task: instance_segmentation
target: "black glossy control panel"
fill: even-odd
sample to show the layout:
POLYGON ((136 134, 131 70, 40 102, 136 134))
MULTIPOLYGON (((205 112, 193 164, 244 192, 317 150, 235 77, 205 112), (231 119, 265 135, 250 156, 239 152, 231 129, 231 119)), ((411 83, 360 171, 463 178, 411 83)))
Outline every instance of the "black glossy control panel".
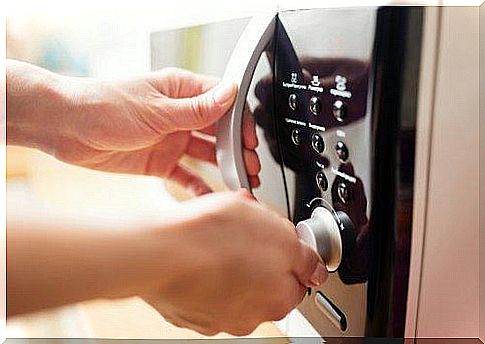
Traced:
POLYGON ((326 9, 318 10, 280 13, 275 39, 274 93, 274 126, 278 137, 279 157, 284 175, 290 219, 296 224, 309 218, 316 207, 323 206, 348 223, 345 230, 341 230, 342 246, 342 260, 336 272, 330 274, 328 281, 321 287, 312 291, 300 306, 300 310, 319 332, 336 335, 343 333, 360 336, 364 333, 366 301, 365 292, 369 275, 370 246, 369 219, 372 202, 370 181, 372 172, 371 149, 371 98, 372 60, 376 11, 371 9, 326 9), (348 27, 349 18, 356 22, 356 26, 348 27), (367 29, 357 28, 362 24, 367 29))
MULTIPOLYGON (((276 76, 277 96, 276 94, 277 124, 282 158, 286 171, 287 180, 291 178, 294 182, 289 192, 291 207, 290 214, 295 224, 310 217, 312 209, 323 203, 336 211, 345 211, 356 225, 354 234, 359 238, 358 248, 345 257, 339 269, 340 278, 346 283, 360 283, 366 281, 368 247, 364 233, 367 229, 367 199, 363 182, 360 176, 363 172, 368 173, 371 167, 368 159, 370 146, 364 131, 369 129, 365 119, 368 103, 370 66, 364 61, 356 59, 336 58, 309 59, 307 63, 301 63, 298 70, 292 70, 298 65, 292 61, 286 61, 283 57, 277 65, 276 76), (358 171, 354 159, 359 159, 358 168, 364 171, 358 171)), ((287 55, 284 51, 280 51, 277 56, 287 55)))
POLYGON ((327 282, 309 294, 298 308, 319 333, 332 336, 348 335, 353 336, 403 336, 411 233, 412 187, 416 96, 410 90, 416 90, 421 14, 420 8, 329 8, 323 9, 279 12, 272 54, 274 58, 272 84, 265 77, 255 86, 255 93, 262 106, 255 108, 255 120, 262 129, 273 159, 280 165, 285 187, 288 217, 296 224, 309 218, 316 207, 323 206, 333 212, 349 230, 341 230, 342 246, 342 260, 336 272, 330 273, 327 282))

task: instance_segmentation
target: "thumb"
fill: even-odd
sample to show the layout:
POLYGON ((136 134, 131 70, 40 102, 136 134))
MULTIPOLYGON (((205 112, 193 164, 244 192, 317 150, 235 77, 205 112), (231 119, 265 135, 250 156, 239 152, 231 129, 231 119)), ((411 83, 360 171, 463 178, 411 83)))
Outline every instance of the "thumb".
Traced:
POLYGON ((201 129, 213 124, 229 110, 234 101, 237 90, 236 84, 232 83, 228 83, 223 81, 213 88, 206 92, 197 96, 189 98, 171 98, 167 101, 170 108, 171 124, 171 129, 175 131, 180 130, 192 130, 201 129))
POLYGON ((297 259, 294 259, 295 265, 293 269, 294 273, 297 277, 301 284, 307 287, 316 287, 324 283, 328 276, 328 273, 326 268, 317 252, 304 242, 300 241, 299 246, 299 250, 297 259))

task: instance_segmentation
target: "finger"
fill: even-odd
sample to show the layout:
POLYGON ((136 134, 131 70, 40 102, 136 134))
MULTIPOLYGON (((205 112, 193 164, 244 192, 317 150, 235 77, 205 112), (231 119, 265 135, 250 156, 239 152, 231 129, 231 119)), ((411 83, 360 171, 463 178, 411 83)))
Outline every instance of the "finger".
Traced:
POLYGON ((180 317, 173 318, 169 318, 165 317, 165 321, 166 320, 176 327, 189 329, 197 332, 203 335, 208 336, 212 336, 217 335, 218 331, 198 325, 199 324, 192 323, 180 317))
POLYGON ((259 81, 256 85, 255 90, 255 94, 257 98, 260 102, 262 104, 271 104, 272 102, 273 84, 273 78, 270 76, 268 76, 259 81))
POLYGON ((217 123, 216 123, 207 127, 199 129, 198 132, 200 132, 208 135, 215 136, 217 133, 217 123))
POLYGON ((178 68, 167 68, 152 72, 147 76, 147 80, 156 90, 165 95, 172 98, 188 98, 196 96, 206 92, 217 85, 220 81, 220 79, 216 77, 207 75, 194 73, 190 71, 178 68))
POLYGON ((297 301, 293 308, 296 308, 304 299, 308 292, 308 287, 305 286, 301 284, 299 286, 299 290, 298 294, 299 296, 297 299, 297 301))
POLYGON ((246 171, 249 177, 250 176, 257 176, 261 169, 261 165, 257 153, 253 150, 244 149, 243 151, 243 155, 246 167, 246 171))
POLYGON ((234 336, 241 337, 248 336, 255 331, 259 324, 257 323, 248 323, 247 321, 242 325, 236 327, 234 326, 229 327, 226 332, 234 336))
POLYGON ((300 283, 307 287, 316 287, 324 283, 328 275, 326 268, 317 252, 308 245, 300 241, 299 242, 296 251, 297 257, 293 258, 294 263, 293 270, 300 283))
POLYGON ((168 177, 170 179, 178 183, 191 191, 196 195, 201 195, 206 194, 212 192, 211 188, 204 182, 202 178, 201 178, 184 167, 180 165, 177 165, 168 177))
POLYGON ((217 164, 216 157, 216 150, 215 143, 204 139, 199 137, 192 136, 186 151, 186 155, 196 159, 208 162, 213 164, 217 164))
POLYGON ((192 313, 177 313, 177 317, 180 323, 182 323, 184 327, 191 329, 200 333, 204 335, 211 336, 215 335, 221 331, 216 329, 212 326, 211 322, 204 318, 203 316, 192 313))
POLYGON ((249 182, 252 188, 257 188, 261 185, 260 178, 257 176, 248 176, 249 182))
POLYGON ((169 131, 188 130, 198 130, 212 125, 228 111, 234 100, 237 90, 236 85, 231 83, 221 83, 214 88, 200 95, 189 98, 164 98, 163 104, 168 115, 163 117, 164 124, 164 129, 169 131))
POLYGON ((249 107, 246 105, 243 117, 242 128, 243 144, 245 148, 252 150, 256 149, 258 145, 258 138, 257 140, 255 121, 254 122, 253 114, 249 111, 249 107))
POLYGON ((265 321, 269 320, 278 321, 282 319, 302 301, 306 288, 293 276, 288 276, 290 277, 281 282, 278 287, 280 291, 275 291, 269 299, 268 304, 269 307, 265 313, 265 321))
MULTIPOLYGON (((258 141, 256 131, 256 127, 254 117, 250 111, 248 105, 246 105, 244 111, 243 119, 242 124, 242 129, 243 144, 245 148, 251 149, 255 149, 258 145, 258 141)), ((217 124, 213 124, 205 128, 200 129, 199 131, 205 134, 212 135, 212 136, 216 135, 217 131, 217 124)))
POLYGON ((307 293, 307 287, 303 285, 296 280, 295 279, 295 284, 292 290, 291 296, 286 305, 286 315, 299 305, 303 300, 307 293))

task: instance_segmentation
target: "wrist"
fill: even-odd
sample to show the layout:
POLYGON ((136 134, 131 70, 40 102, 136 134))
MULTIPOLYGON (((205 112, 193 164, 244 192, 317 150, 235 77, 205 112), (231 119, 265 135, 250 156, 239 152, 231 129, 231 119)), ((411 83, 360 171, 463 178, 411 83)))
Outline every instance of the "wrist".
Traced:
POLYGON ((181 221, 170 223, 163 221, 156 220, 143 223, 139 221, 136 225, 130 226, 134 229, 124 231, 118 235, 116 240, 120 259, 118 269, 124 275, 117 285, 121 288, 109 297, 124 297, 139 296, 143 297, 155 294, 163 295, 174 282, 177 278, 176 275, 183 271, 178 263, 179 254, 182 250, 182 245, 180 235, 176 233, 183 226, 181 221))
POLYGON ((69 100, 63 88, 67 78, 21 61, 7 60, 7 143, 40 149, 50 153, 55 147, 61 136, 65 135, 63 128, 69 105, 69 100))
POLYGON ((214 256, 214 253, 209 244, 200 239, 204 236, 209 222, 206 215, 195 215, 185 211, 181 214, 180 209, 161 220, 143 226, 145 230, 132 232, 127 235, 126 240, 136 253, 137 259, 132 261, 133 265, 129 268, 136 271, 136 284, 130 287, 130 294, 146 298, 155 297, 161 301, 167 296, 177 292, 181 285, 185 284, 193 278, 199 271, 214 268, 214 262, 220 258, 214 256))

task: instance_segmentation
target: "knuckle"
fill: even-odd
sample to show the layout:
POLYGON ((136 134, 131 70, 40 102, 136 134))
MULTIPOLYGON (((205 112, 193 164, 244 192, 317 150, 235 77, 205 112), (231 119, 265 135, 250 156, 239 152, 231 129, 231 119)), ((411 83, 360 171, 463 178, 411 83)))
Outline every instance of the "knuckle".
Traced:
POLYGON ((213 329, 207 328, 203 328, 205 329, 199 329, 198 333, 199 332, 204 335, 207 336, 212 336, 217 335, 220 331, 213 329))
POLYGON ((287 312, 279 311, 281 312, 275 312, 271 320, 274 321, 279 321, 285 318, 287 314, 287 312))
POLYGON ((218 204, 219 206, 213 208, 209 211, 206 214, 210 222, 219 225, 225 225, 234 221, 234 214, 240 214, 245 208, 243 200, 237 197, 237 193, 232 192, 228 192, 222 195, 218 204))
POLYGON ((282 301, 284 302, 280 302, 272 311, 270 315, 270 319, 268 320, 277 321, 283 319, 288 313, 288 312, 292 309, 288 307, 288 302, 286 301, 282 301))
POLYGON ((227 203, 225 204, 231 209, 233 209, 238 210, 236 209, 243 210, 246 206, 247 204, 244 198, 237 192, 233 192, 228 195, 227 203))
POLYGON ((291 297, 288 297, 289 294, 287 289, 285 292, 279 293, 273 299, 269 304, 269 310, 267 314, 268 319, 264 319, 266 320, 277 321, 283 319, 288 313, 292 308, 291 297))
POLYGON ((194 125, 198 127, 200 127, 206 124, 206 114, 207 114, 205 102, 203 98, 204 97, 194 97, 191 102, 191 110, 193 114, 194 121, 194 125))
POLYGON ((253 328, 249 326, 246 326, 244 327, 232 329, 228 332, 231 334, 237 336, 245 336, 249 335, 254 331, 255 327, 253 328))

